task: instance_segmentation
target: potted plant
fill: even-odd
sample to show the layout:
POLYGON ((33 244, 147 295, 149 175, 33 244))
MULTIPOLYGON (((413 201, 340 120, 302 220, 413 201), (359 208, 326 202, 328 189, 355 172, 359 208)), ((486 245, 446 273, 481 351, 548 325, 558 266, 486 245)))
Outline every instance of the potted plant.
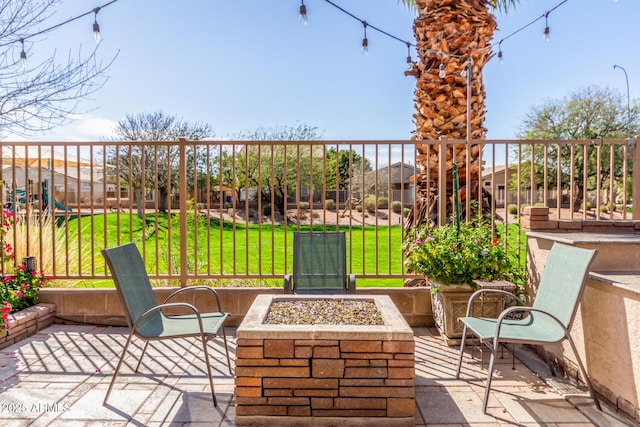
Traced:
MULTIPOLYGON (((461 338, 462 326, 456 318, 466 315, 468 297, 481 286, 519 292, 514 283, 522 282, 518 264, 518 248, 508 247, 504 237, 495 232, 490 221, 478 218, 458 225, 448 224, 437 227, 423 227, 413 230, 405 244, 406 266, 409 271, 424 275, 432 291, 432 303, 435 323, 447 339, 461 338)), ((474 306, 474 314, 488 317, 497 316, 504 306, 503 298, 486 297, 474 306)))

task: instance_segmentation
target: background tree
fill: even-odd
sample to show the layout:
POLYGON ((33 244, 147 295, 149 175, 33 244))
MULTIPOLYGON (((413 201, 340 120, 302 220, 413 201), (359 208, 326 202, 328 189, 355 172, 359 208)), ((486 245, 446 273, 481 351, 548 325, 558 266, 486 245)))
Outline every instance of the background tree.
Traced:
MULTIPOLYGON (((285 214, 285 203, 291 192, 299 193, 303 188, 309 189, 310 193, 323 182, 324 170, 322 147, 311 145, 300 145, 274 144, 269 147, 257 145, 248 145, 240 152, 236 153, 236 163, 244 166, 239 168, 235 178, 238 188, 244 187, 246 182, 251 187, 255 187, 263 201, 270 203, 281 214, 285 214), (298 182, 301 188, 297 187, 298 182)), ((258 141, 309 141, 321 139, 316 128, 305 124, 294 126, 264 127, 242 132, 234 136, 235 140, 258 141)))
MULTIPOLYGON (((521 153, 523 161, 521 169, 520 180, 514 175, 510 183, 513 189, 519 186, 528 188, 531 184, 531 167, 533 162, 534 184, 538 187, 544 186, 544 175, 556 177, 559 155, 562 180, 562 184, 567 187, 573 185, 576 191, 572 194, 575 209, 579 208, 585 196, 585 192, 594 189, 601 183, 604 189, 609 180, 613 179, 616 183, 615 187, 617 191, 625 191, 622 187, 623 169, 625 161, 623 147, 619 145, 615 146, 613 168, 610 164, 611 146, 606 144, 599 145, 600 139, 626 139, 629 131, 634 135, 640 132, 640 105, 635 101, 627 111, 627 98, 620 91, 593 85, 578 89, 559 99, 549 99, 539 106, 533 106, 525 117, 517 135, 519 139, 530 140, 592 140, 593 144, 587 147, 587 182, 583 181, 585 151, 580 147, 575 149, 572 158, 570 146, 564 144, 559 151, 557 146, 537 145, 533 152, 530 145, 523 147, 521 153), (575 182, 570 183, 570 171, 572 167, 575 172, 575 182), (596 182, 598 175, 603 182, 596 182)), ((615 194, 608 195, 603 191, 604 202, 615 202, 615 194)), ((627 166, 630 174, 632 163, 629 155, 627 166)), ((518 147, 514 147, 512 155, 517 156, 518 147)))
MULTIPOLYGON (((121 179, 129 183, 137 205, 138 217, 143 217, 144 192, 155 187, 158 192, 158 209, 163 212, 167 210, 171 190, 178 188, 179 179, 178 162, 178 147, 174 145, 154 144, 150 145, 137 145, 117 146, 108 155, 112 163, 118 162, 117 170, 121 179)), ((181 119, 174 115, 168 115, 160 111, 151 113, 127 114, 126 118, 118 122, 115 132, 119 138, 126 141, 165 142, 176 142, 180 137, 192 142, 214 137, 215 133, 210 124, 194 123, 181 119)), ((203 164, 194 165, 194 161, 203 162, 206 156, 197 154, 207 150, 207 146, 189 146, 187 152, 187 182, 191 184, 195 181, 194 170, 207 171, 207 166, 203 164)), ((193 188, 179 189, 185 197, 188 190, 193 188)))
POLYGON ((105 72, 114 59, 105 65, 98 63, 95 50, 87 56, 78 55, 78 60, 69 55, 65 63, 57 63, 54 53, 43 61, 37 63, 31 55, 31 44, 37 39, 33 36, 44 37, 46 33, 40 34, 45 24, 55 13, 57 0, 0 0, 0 79, 2 86, 0 93, 0 131, 3 135, 8 131, 22 135, 49 130, 68 121, 70 115, 76 111, 80 100, 85 99, 102 87, 106 80, 105 72), (24 51, 24 62, 21 58, 24 51))
POLYGON ((373 170, 370 160, 362 156, 353 150, 344 149, 338 150, 335 148, 331 147, 327 149, 327 189, 343 189, 347 191, 346 198, 354 197, 358 198, 362 198, 365 194, 352 194, 352 192, 358 192, 362 193, 362 188, 363 174, 369 171, 373 170))
MULTIPOLYGON (((506 12, 518 0, 403 0, 404 4, 415 9, 418 13, 413 26, 419 61, 407 74, 416 77, 414 122, 416 126, 414 140, 463 139, 484 139, 486 130, 483 126, 485 114, 485 92, 482 77, 483 67, 493 55, 490 49, 496 24, 490 8, 506 12), (471 107, 469 112, 467 105, 467 87, 470 81, 471 90, 471 107), (470 119, 470 132, 467 136, 467 115, 470 119)), ((438 179, 439 145, 417 144, 417 163, 423 170, 414 177, 420 198, 407 221, 409 227, 421 224, 427 220, 429 199, 435 195, 438 179)), ((470 155, 470 173, 473 180, 478 181, 480 168, 478 160, 482 145, 477 144, 469 147, 462 143, 456 149, 456 162, 458 167, 461 190, 466 184, 466 156, 470 155)), ((447 152, 447 181, 452 182, 452 152, 447 152)), ((480 196, 477 191, 469 197, 477 200, 480 196)))

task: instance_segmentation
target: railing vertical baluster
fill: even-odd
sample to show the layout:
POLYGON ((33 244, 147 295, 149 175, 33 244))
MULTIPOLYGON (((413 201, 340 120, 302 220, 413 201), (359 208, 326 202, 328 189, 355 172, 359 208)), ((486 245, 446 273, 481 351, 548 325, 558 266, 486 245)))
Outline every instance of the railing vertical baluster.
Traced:
POLYGON ((595 214, 597 219, 601 219, 600 205, 601 199, 601 190, 600 183, 602 182, 601 171, 602 166, 601 151, 601 141, 596 147, 596 153, 597 157, 596 166, 596 181, 597 185, 596 190, 596 204, 595 209, 596 207, 595 214))
POLYGON ((583 143, 583 166, 582 189, 583 195, 582 193, 583 211, 583 220, 587 220, 588 203, 587 192, 588 186, 587 188, 588 178, 588 147, 587 143, 583 143))
POLYGON ((535 202, 535 198, 537 197, 537 190, 535 176, 535 170, 534 166, 535 160, 535 153, 536 145, 535 143, 531 145, 530 171, 530 185, 529 206, 533 206, 535 202))
POLYGON ((623 208, 623 219, 626 220, 628 215, 627 214, 627 202, 628 204, 627 195, 627 184, 628 186, 627 175, 628 171, 627 169, 628 149, 627 151, 628 144, 624 144, 621 151, 622 161, 622 186, 623 190, 622 192, 623 196, 623 200, 622 204, 623 208))
POLYGON ((633 163, 634 167, 632 173, 632 220, 640 220, 640 167, 637 166, 640 165, 640 134, 634 138, 633 157, 633 163))
POLYGON ((187 238, 186 240, 187 232, 187 181, 186 140, 180 137, 179 142, 179 178, 180 200, 180 273, 180 287, 187 287, 187 238))
POLYGON ((615 146, 611 144, 609 147, 610 154, 609 175, 609 215, 610 219, 614 218, 615 205, 614 186, 615 170, 614 165, 615 157, 614 152, 615 152, 614 148, 615 146))
POLYGON ((575 144, 571 142, 570 149, 570 154, 569 165, 570 171, 569 194, 569 219, 574 219, 575 191, 575 144))
POLYGON ((561 148, 560 144, 557 144, 557 150, 556 169, 557 167, 556 176, 556 206, 557 218, 559 219, 561 218, 562 198, 563 198, 562 189, 563 185, 562 184, 561 153, 561 148))
POLYGON ((439 142, 438 163, 438 175, 439 179, 438 184, 438 225, 444 225, 447 221, 446 197, 447 191, 447 152, 448 148, 446 140, 440 138, 439 142))
MULTIPOLYGON (((275 189, 275 158, 276 150, 280 148, 280 146, 272 145, 270 153, 271 158, 270 159, 270 205, 271 203, 270 216, 271 224, 275 224, 275 212, 276 208, 275 189)), ((275 257, 273 256, 275 248, 274 242, 275 236, 275 232, 274 227, 271 227, 271 266, 270 273, 273 274, 275 270, 275 257)), ((283 164, 286 164, 286 158, 283 158, 283 164)))

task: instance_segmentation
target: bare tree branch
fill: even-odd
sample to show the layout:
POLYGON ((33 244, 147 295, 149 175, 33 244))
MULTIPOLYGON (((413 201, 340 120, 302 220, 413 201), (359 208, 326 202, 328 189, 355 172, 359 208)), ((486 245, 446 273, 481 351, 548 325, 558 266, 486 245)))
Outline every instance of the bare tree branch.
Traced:
POLYGON ((97 46, 90 54, 85 56, 79 50, 77 60, 70 53, 65 63, 57 63, 55 51, 47 60, 22 68, 20 54, 24 46, 19 41, 38 32, 43 23, 54 14, 58 0, 0 0, 0 79, 2 90, 0 94, 0 135, 5 135, 9 131, 15 134, 26 135, 46 131, 68 122, 72 114, 77 112, 80 101, 87 99, 107 82, 106 71, 116 58, 117 54, 105 64, 97 60, 97 46))

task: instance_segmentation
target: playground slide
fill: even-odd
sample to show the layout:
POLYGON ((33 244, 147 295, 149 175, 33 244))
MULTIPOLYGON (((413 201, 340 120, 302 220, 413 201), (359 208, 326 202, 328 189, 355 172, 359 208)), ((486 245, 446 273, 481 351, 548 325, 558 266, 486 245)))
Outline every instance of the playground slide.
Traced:
POLYGON ((70 211, 73 209, 69 207, 68 208, 63 205, 56 199, 55 198, 54 203, 56 208, 58 209, 70 211))

